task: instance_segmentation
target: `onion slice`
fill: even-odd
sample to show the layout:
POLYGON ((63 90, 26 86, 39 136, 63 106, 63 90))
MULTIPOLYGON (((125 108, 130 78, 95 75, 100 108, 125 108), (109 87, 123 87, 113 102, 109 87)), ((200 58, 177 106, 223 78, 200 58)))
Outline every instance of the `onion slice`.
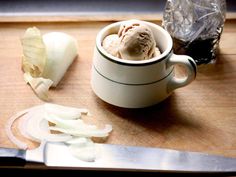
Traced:
POLYGON ((49 127, 51 131, 52 130, 57 131, 68 134, 75 136, 84 137, 96 137, 103 138, 108 136, 112 129, 112 126, 110 125, 106 125, 104 129, 92 129, 92 130, 88 128, 85 124, 84 126, 80 127, 77 129, 62 128, 55 126, 51 126, 49 127))
POLYGON ((34 110, 39 106, 37 106, 27 109, 24 110, 19 112, 16 114, 10 117, 6 124, 5 128, 6 132, 7 135, 11 142, 15 144, 18 148, 22 149, 26 149, 28 148, 27 144, 23 142, 18 139, 14 135, 12 131, 12 126, 15 121, 19 118, 23 116, 29 112, 34 110))
POLYGON ((73 137, 72 139, 65 142, 66 144, 80 146, 84 146, 90 141, 92 140, 90 138, 82 137, 73 137))
POLYGON ((45 132, 45 126, 43 129, 40 125, 44 122, 42 121, 46 121, 44 118, 44 108, 43 106, 36 110, 34 111, 36 112, 29 113, 31 117, 28 121, 28 123, 26 126, 26 130, 28 134, 31 138, 37 140, 35 141, 40 142, 44 140, 49 141, 57 142, 61 142, 66 141, 72 138, 70 135, 62 134, 53 134, 47 131, 47 128, 45 132))
POLYGON ((84 109, 64 106, 55 104, 46 103, 45 105, 45 109, 47 113, 56 115, 57 116, 63 119, 76 119, 81 118, 81 114, 88 114, 88 109, 84 109))
POLYGON ((95 137, 99 138, 103 138, 107 137, 112 130, 112 125, 105 125, 104 129, 100 129, 94 125, 87 124, 80 118, 82 113, 88 114, 88 109, 80 109, 58 105, 50 104, 45 104, 26 109, 12 116, 8 121, 6 125, 6 131, 7 135, 12 142, 21 149, 26 149, 28 148, 27 144, 20 140, 15 137, 11 130, 12 126, 16 119, 21 118, 18 127, 21 133, 24 137, 37 142, 47 141, 58 142, 63 142, 67 144, 69 149, 73 155, 81 160, 85 161, 90 162, 94 161, 97 155, 97 151, 94 143, 91 138, 95 137), (52 134, 50 130, 57 131, 61 133, 56 133, 52 134), (54 126, 49 126, 49 122, 54 124, 54 126))
POLYGON ((29 114, 23 114, 25 115, 21 117, 19 121, 18 129, 19 129, 22 136, 28 139, 32 139, 31 138, 26 131, 26 126, 28 123, 28 121, 30 118, 29 114))
POLYGON ((50 122, 58 126, 58 127, 65 128, 69 128, 78 126, 82 124, 84 122, 80 119, 71 119, 73 120, 69 119, 68 120, 66 119, 62 119, 57 116, 58 115, 50 114, 46 113, 44 116, 45 119, 50 122))
POLYGON ((77 158, 84 161, 89 162, 94 162, 96 158, 97 153, 96 152, 96 148, 94 143, 93 143, 89 138, 86 142, 77 144, 71 144, 69 145, 69 149, 72 155, 73 155, 77 158))

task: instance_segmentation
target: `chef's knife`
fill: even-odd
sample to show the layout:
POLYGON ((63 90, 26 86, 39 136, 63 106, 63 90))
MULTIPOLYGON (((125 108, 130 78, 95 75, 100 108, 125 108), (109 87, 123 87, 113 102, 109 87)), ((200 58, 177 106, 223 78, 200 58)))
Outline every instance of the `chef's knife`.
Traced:
POLYGON ((96 144, 96 150, 97 156, 94 162, 88 162, 80 160, 71 154, 68 147, 63 143, 44 142, 39 148, 32 150, 22 150, 3 148, 0 149, 0 160, 3 164, 5 159, 17 159, 22 161, 43 163, 47 166, 51 167, 70 168, 89 170, 119 171, 136 171, 165 172, 188 172, 192 173, 199 172, 213 173, 222 172, 227 172, 232 173, 236 172, 236 158, 229 158, 194 152, 180 151, 167 149, 143 147, 129 146, 105 144, 96 144))

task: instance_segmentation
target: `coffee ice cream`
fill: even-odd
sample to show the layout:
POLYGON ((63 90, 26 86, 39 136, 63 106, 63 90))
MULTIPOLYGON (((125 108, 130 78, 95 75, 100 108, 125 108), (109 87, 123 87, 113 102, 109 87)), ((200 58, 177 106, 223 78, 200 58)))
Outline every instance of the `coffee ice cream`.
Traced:
POLYGON ((104 40, 102 44, 103 48, 110 54, 119 58, 129 60, 146 60, 152 58, 161 54, 160 50, 156 47, 156 43, 154 37, 154 36, 150 28, 146 25, 137 20, 132 20, 128 21, 124 22, 126 23, 121 24, 120 28, 117 34, 108 35, 104 40))
POLYGON ((153 36, 152 31, 145 24, 139 23, 135 21, 129 21, 129 22, 123 25, 121 25, 118 35, 120 39, 119 51, 121 58, 129 60, 144 60, 152 58, 154 56, 156 43, 153 36))

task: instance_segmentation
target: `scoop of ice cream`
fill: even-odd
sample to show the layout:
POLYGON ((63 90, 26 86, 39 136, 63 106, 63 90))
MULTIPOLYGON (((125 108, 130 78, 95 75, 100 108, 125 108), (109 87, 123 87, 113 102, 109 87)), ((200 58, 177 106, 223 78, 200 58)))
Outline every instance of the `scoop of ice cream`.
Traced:
POLYGON ((103 48, 110 54, 116 57, 119 57, 118 48, 119 48, 120 40, 117 34, 113 34, 106 36, 103 41, 102 44, 103 48))
POLYGON ((157 56, 161 55, 161 52, 158 47, 155 47, 155 52, 153 57, 157 57, 157 56))
POLYGON ((153 34, 150 28, 146 25, 135 20, 131 20, 121 25, 120 29, 119 30, 118 35, 120 38, 120 43, 118 49, 118 51, 122 59, 133 60, 144 60, 149 59, 155 56, 156 44, 153 34))
POLYGON ((157 56, 161 54, 160 50, 156 47, 156 44, 153 33, 149 27, 140 21, 136 20, 129 20, 122 24, 121 25, 119 29, 118 34, 112 34, 105 37, 102 43, 103 48, 110 54, 114 56, 122 59, 133 60, 144 60, 152 58, 157 56))

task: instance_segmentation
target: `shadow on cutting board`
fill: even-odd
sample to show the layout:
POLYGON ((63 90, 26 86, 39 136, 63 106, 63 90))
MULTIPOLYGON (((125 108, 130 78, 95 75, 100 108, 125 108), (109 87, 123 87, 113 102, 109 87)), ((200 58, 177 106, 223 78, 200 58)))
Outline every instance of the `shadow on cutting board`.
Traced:
POLYGON ((150 107, 137 109, 120 108, 106 103, 106 102, 100 100, 100 101, 97 100, 101 106, 102 107, 107 110, 111 112, 121 119, 124 119, 140 125, 148 129, 152 129, 161 133, 162 132, 167 131, 173 126, 183 127, 187 127, 191 129, 200 129, 201 127, 199 124, 191 119, 194 115, 190 114, 192 113, 188 111, 183 112, 183 109, 178 109, 178 105, 176 101, 176 96, 174 92, 172 95, 162 102, 156 105, 150 107))

